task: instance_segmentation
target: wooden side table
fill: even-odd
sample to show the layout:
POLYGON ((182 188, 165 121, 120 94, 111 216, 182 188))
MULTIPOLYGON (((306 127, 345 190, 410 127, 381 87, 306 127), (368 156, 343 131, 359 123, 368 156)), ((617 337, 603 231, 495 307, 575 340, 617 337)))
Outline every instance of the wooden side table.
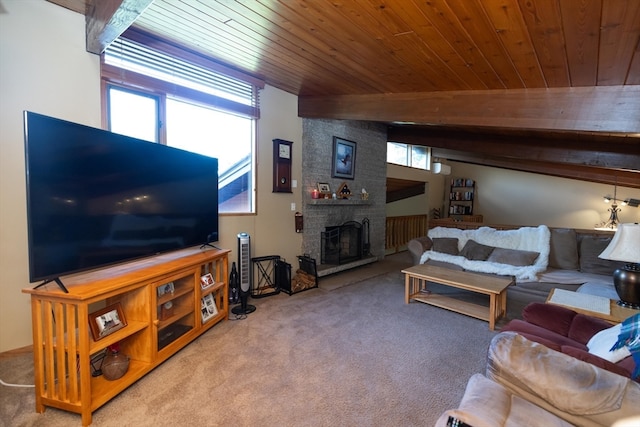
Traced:
POLYGON ((605 320, 610 323, 615 324, 620 323, 627 318, 633 315, 640 313, 640 310, 637 310, 620 306, 617 304, 616 300, 609 299, 610 309, 610 313, 608 314, 592 311, 566 304, 561 304, 551 301, 556 290, 557 289, 552 289, 546 301, 546 303, 564 306, 576 312, 605 320))

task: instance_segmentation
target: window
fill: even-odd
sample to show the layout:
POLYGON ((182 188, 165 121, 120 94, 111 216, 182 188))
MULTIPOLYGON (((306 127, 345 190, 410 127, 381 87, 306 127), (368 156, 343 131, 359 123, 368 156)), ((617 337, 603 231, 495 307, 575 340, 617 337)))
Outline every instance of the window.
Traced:
POLYGON ((387 142, 387 162, 420 169, 429 170, 430 168, 430 147, 418 146, 402 143, 392 142, 387 142))
POLYGON ((255 213, 255 128, 259 113, 258 92, 264 85, 261 81, 229 69, 195 54, 135 31, 129 31, 107 48, 103 57, 101 71, 106 102, 105 126, 112 131, 217 158, 219 162, 219 213, 255 213))

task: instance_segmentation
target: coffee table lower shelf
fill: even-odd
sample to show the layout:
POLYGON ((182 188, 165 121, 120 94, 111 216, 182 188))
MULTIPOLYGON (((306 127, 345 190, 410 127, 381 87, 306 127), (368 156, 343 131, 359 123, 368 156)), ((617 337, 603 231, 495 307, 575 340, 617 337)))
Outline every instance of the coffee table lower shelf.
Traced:
POLYGON ((410 296, 410 299, 441 308, 445 309, 489 322, 490 318, 489 313, 486 306, 481 305, 437 294, 433 294, 426 295, 422 293, 417 293, 410 296))

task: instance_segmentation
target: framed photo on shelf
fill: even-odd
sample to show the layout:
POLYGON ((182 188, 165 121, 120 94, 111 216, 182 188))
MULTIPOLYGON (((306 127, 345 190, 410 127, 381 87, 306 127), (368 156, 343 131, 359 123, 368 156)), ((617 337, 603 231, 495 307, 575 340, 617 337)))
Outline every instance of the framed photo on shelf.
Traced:
POLYGON ((356 142, 350 141, 334 136, 333 141, 332 173, 332 177, 337 178, 354 179, 355 173, 356 147, 356 142))
POLYGON ((202 323, 205 323, 214 317, 218 314, 218 312, 213 294, 209 293, 201 298, 201 309, 202 323))
POLYGON ((94 341, 97 341, 126 326, 127 323, 120 303, 116 303, 109 306, 89 314, 89 325, 94 341))
POLYGON ((206 289, 215 284, 215 281, 211 273, 205 273, 207 274, 201 276, 200 280, 201 286, 202 289, 206 289))
POLYGON ((320 194, 324 194, 322 195, 329 194, 330 196, 331 192, 331 191, 329 183, 324 183, 318 182, 317 184, 317 188, 320 194))
POLYGON ((160 297, 166 294, 173 294, 175 291, 175 287, 173 282, 169 282, 167 283, 157 287, 157 296, 160 297))

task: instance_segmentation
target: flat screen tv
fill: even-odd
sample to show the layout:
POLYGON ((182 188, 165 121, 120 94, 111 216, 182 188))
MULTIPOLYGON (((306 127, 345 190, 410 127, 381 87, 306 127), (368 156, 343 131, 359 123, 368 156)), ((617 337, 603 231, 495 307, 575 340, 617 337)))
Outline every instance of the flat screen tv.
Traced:
POLYGON ((42 280, 60 282, 60 276, 187 247, 218 241, 218 159, 30 112, 24 111, 29 259, 29 273, 31 282, 42 280))

